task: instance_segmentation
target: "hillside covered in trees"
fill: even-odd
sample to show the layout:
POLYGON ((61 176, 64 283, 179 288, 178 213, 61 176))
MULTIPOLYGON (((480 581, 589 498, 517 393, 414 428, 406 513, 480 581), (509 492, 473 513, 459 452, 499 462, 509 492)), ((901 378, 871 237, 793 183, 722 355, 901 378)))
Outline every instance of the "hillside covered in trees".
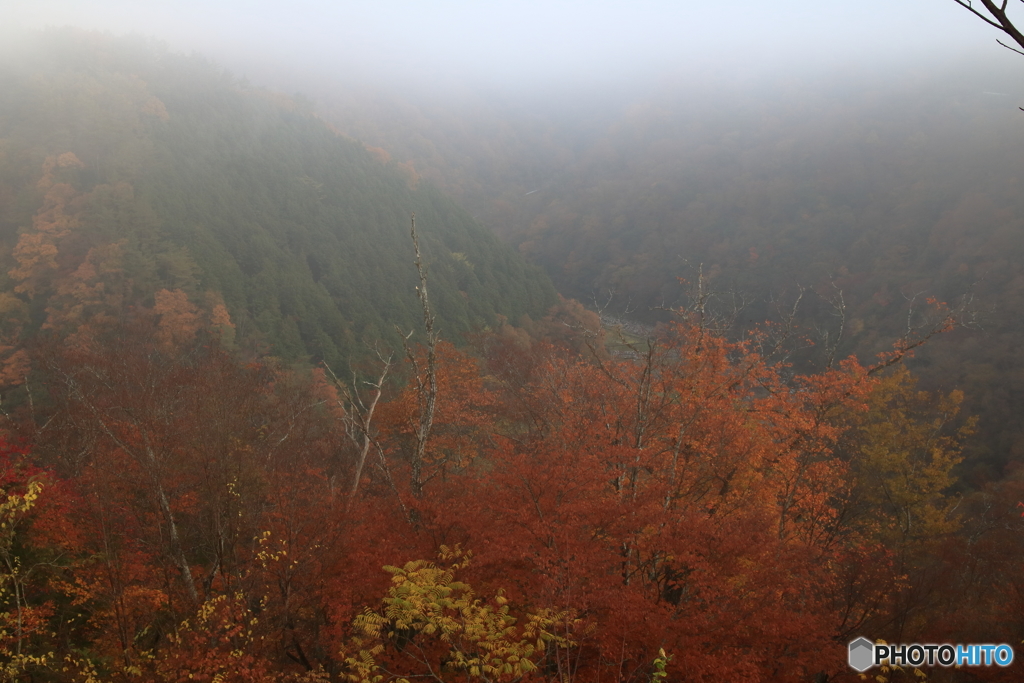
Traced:
POLYGON ((840 326, 834 304, 841 292, 845 310, 841 351, 868 361, 906 331, 908 312, 930 295, 965 308, 963 329, 922 351, 912 365, 929 387, 965 390, 969 412, 980 416, 979 433, 969 446, 974 478, 994 479, 1024 448, 1020 311, 1024 305, 1019 264, 1024 260, 1020 158, 1024 155, 1019 64, 980 65, 968 60, 941 60, 883 70, 855 69, 815 76, 797 73, 734 79, 696 73, 612 92, 585 90, 520 99, 462 92, 448 100, 424 92, 401 95, 310 83, 325 117, 357 136, 409 160, 550 275, 562 293, 594 306, 608 303, 608 314, 649 324, 669 319, 665 309, 689 302, 701 269, 716 309, 730 318, 738 305, 733 333, 770 318, 782 322, 803 290, 795 322, 816 347, 797 352, 800 367, 820 367, 840 326))
POLYGON ((448 337, 461 343, 463 334, 527 315, 540 318, 556 300, 549 281, 408 168, 385 160, 330 127, 297 102, 244 84, 201 58, 177 56, 154 44, 67 31, 45 33, 22 47, 8 45, 0 71, 0 253, 6 344, 12 346, 43 328, 67 333, 97 315, 113 315, 126 305, 155 305, 154 295, 163 289, 208 312, 225 306, 239 342, 286 359, 328 360, 336 368, 381 340, 397 341, 395 325, 408 332, 418 321, 409 216, 416 212, 440 326, 448 337))
MULTIPOLYGON (((1024 474, 1005 450, 970 480, 959 475, 992 415, 972 416, 970 393, 920 383, 905 361, 927 348, 982 348, 953 296, 1012 276, 1013 211, 970 209, 942 155, 967 153, 913 139, 905 120, 850 132, 839 154, 834 131, 740 107, 711 123, 653 106, 579 117, 568 138, 554 124, 452 127, 447 147, 423 120, 409 132, 432 157, 403 148, 403 117, 336 117, 340 109, 255 88, 197 57, 182 57, 149 43, 57 30, 8 49, 0 63, 0 333, 0 681, 318 683, 842 682, 863 680, 846 665, 847 643, 859 636, 896 643, 1021 643, 1024 611, 1024 474), (550 270, 565 292, 615 288, 641 306, 644 334, 620 334, 576 301, 562 298, 527 256, 550 270), (677 299, 658 279, 674 283, 681 249, 700 274, 688 299, 677 299), (729 318, 727 289, 773 292, 729 318), (962 225, 986 214, 991 226, 972 247, 962 225), (418 270, 408 219, 414 211, 425 270, 418 270), (906 168, 885 165, 898 142, 910 151, 906 168), (792 314, 796 284, 805 285, 808 313, 792 314), (519 253, 477 224, 475 214, 514 242, 519 253), (910 320, 899 296, 922 291, 910 320), (488 136, 498 163, 477 154, 488 136), (471 215, 442 192, 466 198, 471 215)), ((1015 666, 872 669, 880 681, 1016 681, 1021 677, 1015 666)), ((970 103, 962 110, 986 123, 1008 119, 1006 109, 970 103)), ((975 364, 1012 362, 980 351, 961 363, 980 382, 975 364)), ((1014 181, 992 177, 992 195, 1010 201, 1014 181)), ((946 120, 924 133, 942 139, 946 120)))

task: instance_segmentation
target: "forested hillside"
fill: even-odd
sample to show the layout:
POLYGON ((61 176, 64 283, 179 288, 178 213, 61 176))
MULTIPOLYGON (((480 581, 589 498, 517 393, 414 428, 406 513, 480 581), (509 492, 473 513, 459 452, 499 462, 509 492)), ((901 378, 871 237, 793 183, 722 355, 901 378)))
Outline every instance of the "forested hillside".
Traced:
POLYGON ((924 66, 829 74, 828 78, 781 74, 769 79, 714 79, 696 74, 622 92, 574 93, 522 102, 465 94, 455 106, 433 97, 370 96, 324 86, 321 108, 344 128, 413 162, 535 263, 543 265, 563 293, 595 306, 612 298, 608 313, 650 323, 666 319, 665 308, 685 303, 701 269, 714 306, 728 315, 739 301, 738 328, 786 316, 803 289, 796 322, 817 347, 797 357, 819 368, 826 348, 840 328, 833 304, 840 292, 846 307, 841 350, 869 361, 907 328, 907 313, 931 295, 954 305, 972 299, 964 318, 973 324, 922 351, 913 366, 927 386, 964 389, 969 410, 982 420, 970 450, 980 478, 998 477, 1002 467, 1024 450, 1024 398, 1018 388, 1024 372, 1019 311, 1024 304, 1019 264, 1024 259, 1022 173, 1024 121, 1020 112, 1019 64, 995 68, 940 61, 924 66))
MULTIPOLYGON (((1024 640, 1024 471, 1014 465, 1013 381, 1018 371, 1007 306, 1015 301, 1017 230, 1012 107, 975 98, 931 121, 927 99, 888 118, 881 97, 868 126, 835 124, 875 106, 861 94, 806 99, 733 96, 731 114, 697 95, 615 112, 580 100, 558 117, 524 126, 478 113, 472 124, 351 101, 350 113, 253 87, 197 57, 181 57, 148 42, 55 30, 4 50, 0 77, 0 682, 311 683, 713 683, 838 683, 864 680, 848 666, 847 644, 858 636, 892 643, 1017 644, 1024 640), (549 279, 522 254, 550 269, 566 292, 610 288, 633 301, 643 334, 618 334, 577 301, 558 297, 549 279), (442 192, 458 194, 517 246, 503 244, 442 192), (730 290, 757 294, 734 320, 729 317, 730 290), (995 333, 955 326, 987 310, 995 333), (906 366, 916 352, 945 349, 924 359, 925 383, 906 366), (690 299, 667 288, 678 274, 690 277, 690 299), (953 133, 973 124, 981 132, 971 144, 953 133), (986 185, 968 185, 959 168, 971 167, 986 185), (982 303, 958 309, 964 291, 982 303)), ((1019 681, 1020 661, 1010 666, 879 666, 864 674, 882 683, 1019 681)))
POLYGON ((287 359, 326 360, 338 368, 380 340, 397 343, 396 325, 408 332, 421 317, 414 294, 416 281, 409 230, 411 213, 416 213, 440 328, 446 337, 462 343, 464 333, 494 325, 501 316, 514 321, 526 314, 540 318, 556 300, 549 281, 428 183, 421 183, 413 170, 385 160, 325 124, 300 103, 242 83, 201 58, 174 55, 157 45, 69 31, 50 32, 21 47, 9 46, 0 69, 0 255, 7 341, 11 346, 42 328, 68 332, 98 315, 115 315, 121 305, 154 305, 159 290, 180 294, 182 303, 209 311, 225 305, 239 342, 287 359))

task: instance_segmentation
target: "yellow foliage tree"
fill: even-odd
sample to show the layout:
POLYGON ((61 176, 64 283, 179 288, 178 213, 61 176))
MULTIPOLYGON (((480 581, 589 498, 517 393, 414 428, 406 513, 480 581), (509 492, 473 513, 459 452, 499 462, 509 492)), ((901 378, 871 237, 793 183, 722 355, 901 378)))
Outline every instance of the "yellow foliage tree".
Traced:
POLYGON ((479 600, 470 585, 456 580, 455 572, 466 567, 470 558, 456 547, 450 550, 442 545, 441 560, 453 562, 448 569, 420 560, 407 563, 402 567, 384 567, 392 576, 392 585, 379 611, 367 610, 355 620, 357 654, 345 657, 349 680, 355 683, 408 683, 409 678, 425 676, 441 683, 455 678, 491 681, 512 681, 538 670, 538 662, 546 656, 549 647, 569 648, 575 645, 571 640, 555 633, 557 626, 575 624, 571 614, 544 609, 528 616, 521 630, 509 612, 508 602, 500 592, 490 601, 479 600), (418 671, 392 672, 376 661, 385 653, 385 644, 392 644, 418 671))
POLYGON ((0 681, 11 681, 20 679, 33 670, 47 666, 53 661, 54 653, 43 653, 31 647, 32 635, 45 631, 48 610, 44 607, 30 605, 26 596, 26 585, 32 569, 24 567, 16 549, 18 534, 39 497, 43 487, 39 481, 30 481, 24 493, 10 492, 0 504, 0 611, 0 681))
POLYGON ((916 382, 907 369, 902 367, 881 380, 869 399, 868 411, 856 417, 854 432, 857 446, 852 465, 856 476, 855 496, 863 509, 873 511, 872 518, 887 521, 875 531, 891 546, 903 548, 920 544, 955 531, 960 524, 954 512, 959 499, 946 493, 956 481, 954 467, 962 460, 961 443, 973 431, 974 419, 967 419, 956 429, 951 428, 959 413, 963 395, 958 390, 944 396, 917 390, 916 382))

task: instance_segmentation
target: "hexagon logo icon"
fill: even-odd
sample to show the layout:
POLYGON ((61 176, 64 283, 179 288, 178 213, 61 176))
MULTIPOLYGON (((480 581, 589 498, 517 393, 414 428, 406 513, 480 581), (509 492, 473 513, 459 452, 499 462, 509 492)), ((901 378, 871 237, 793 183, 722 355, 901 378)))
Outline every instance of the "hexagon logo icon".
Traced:
POLYGON ((874 644, 869 640, 863 637, 860 637, 849 643, 849 649, 848 660, 850 667, 859 672, 863 672, 870 668, 873 664, 874 656, 874 644))

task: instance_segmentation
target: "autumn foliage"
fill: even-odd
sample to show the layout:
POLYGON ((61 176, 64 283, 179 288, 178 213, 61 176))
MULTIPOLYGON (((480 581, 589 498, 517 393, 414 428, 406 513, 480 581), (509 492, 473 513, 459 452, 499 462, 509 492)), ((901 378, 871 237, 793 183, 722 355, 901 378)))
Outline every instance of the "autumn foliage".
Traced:
POLYGON ((46 385, 46 402, 11 416, 27 445, 4 452, 3 611, 0 632, 7 677, 42 676, 58 680, 262 681, 523 680, 594 681, 690 680, 781 681, 844 680, 846 641, 860 634, 925 637, 944 597, 933 576, 960 552, 958 502, 947 493, 969 423, 956 422, 958 394, 943 398, 917 391, 905 370, 873 373, 851 358, 815 375, 799 376, 765 358, 766 334, 731 343, 685 318, 624 353, 585 353, 603 342, 583 331, 570 345, 506 331, 480 336, 475 355, 440 341, 435 348, 437 403, 417 467, 426 354, 412 346, 405 365, 383 357, 346 384, 321 371, 305 374, 263 361, 242 362, 220 342, 230 322, 223 309, 208 313, 182 293, 165 292, 112 325, 36 351, 35 364, 46 385))
MULTIPOLYGON (((232 317, 217 293, 160 288, 142 297, 122 269, 121 246, 80 240, 74 229, 85 201, 63 179, 81 167, 75 156, 48 157, 40 185, 44 204, 15 247, 2 360, 5 438, 0 454, 0 673, 9 680, 298 681, 398 682, 426 678, 436 681, 828 681, 849 679, 845 643, 858 635, 907 641, 949 638, 954 631, 984 642, 1013 639, 1022 627, 1008 618, 1024 580, 996 551, 1011 535, 1006 500, 1023 498, 1013 480, 969 498, 951 494, 962 443, 974 423, 957 416, 962 395, 921 392, 900 362, 924 339, 907 337, 869 368, 850 358, 811 374, 796 372, 777 356, 779 331, 766 327, 737 340, 724 339, 685 311, 644 340, 607 341, 595 315, 565 300, 543 319, 476 333, 471 351, 437 339, 420 271, 427 343, 378 353, 349 374, 327 367, 301 370, 237 344, 232 317), (958 600, 976 604, 971 618, 945 618, 958 600)), ((129 186, 93 189, 131 199, 129 186)))
MULTIPOLYGON (((953 321, 947 306, 929 298, 930 323, 869 364, 841 356, 834 338, 791 366, 782 350, 798 319, 724 337, 709 327, 703 304, 642 335, 617 334, 576 301, 558 300, 547 282, 419 178, 431 170, 338 135, 286 98, 227 82, 220 70, 198 64, 180 71, 171 55, 121 49, 103 38, 56 33, 75 69, 14 74, 3 82, 14 106, 0 143, 0 225, 5 231, 0 294, 0 680, 331 683, 853 681, 845 645, 858 636, 901 642, 1020 643, 1024 638, 1024 470, 1012 468, 999 481, 957 480, 975 419, 960 414, 963 394, 925 391, 902 362, 953 321), (416 250, 417 281, 408 267, 406 230, 393 219, 418 205, 437 231, 416 250), (426 293, 427 267, 438 316, 435 328, 426 293)), ((811 208, 776 241, 741 237, 765 222, 749 220, 718 246, 678 227, 736 223, 699 187, 693 203, 665 208, 673 234, 658 243, 721 253, 728 271, 773 268, 769 283, 788 277, 786 245, 818 224, 848 225, 846 201, 811 208)), ((521 251, 538 255, 544 235, 570 223, 589 234, 557 263, 578 283, 600 253, 615 251, 606 274, 626 289, 660 291, 659 258, 634 260, 617 224, 613 237, 594 216, 612 194, 587 192, 585 211, 559 201, 522 236, 521 251)), ((909 247, 884 238, 881 258, 869 238, 839 247, 881 267, 840 269, 832 288, 858 290, 887 311, 871 317, 860 305, 848 328, 882 338, 896 291, 889 274, 934 264, 934 243, 912 262, 909 247)), ((1015 669, 886 671, 886 680, 1021 680, 1015 669)))

